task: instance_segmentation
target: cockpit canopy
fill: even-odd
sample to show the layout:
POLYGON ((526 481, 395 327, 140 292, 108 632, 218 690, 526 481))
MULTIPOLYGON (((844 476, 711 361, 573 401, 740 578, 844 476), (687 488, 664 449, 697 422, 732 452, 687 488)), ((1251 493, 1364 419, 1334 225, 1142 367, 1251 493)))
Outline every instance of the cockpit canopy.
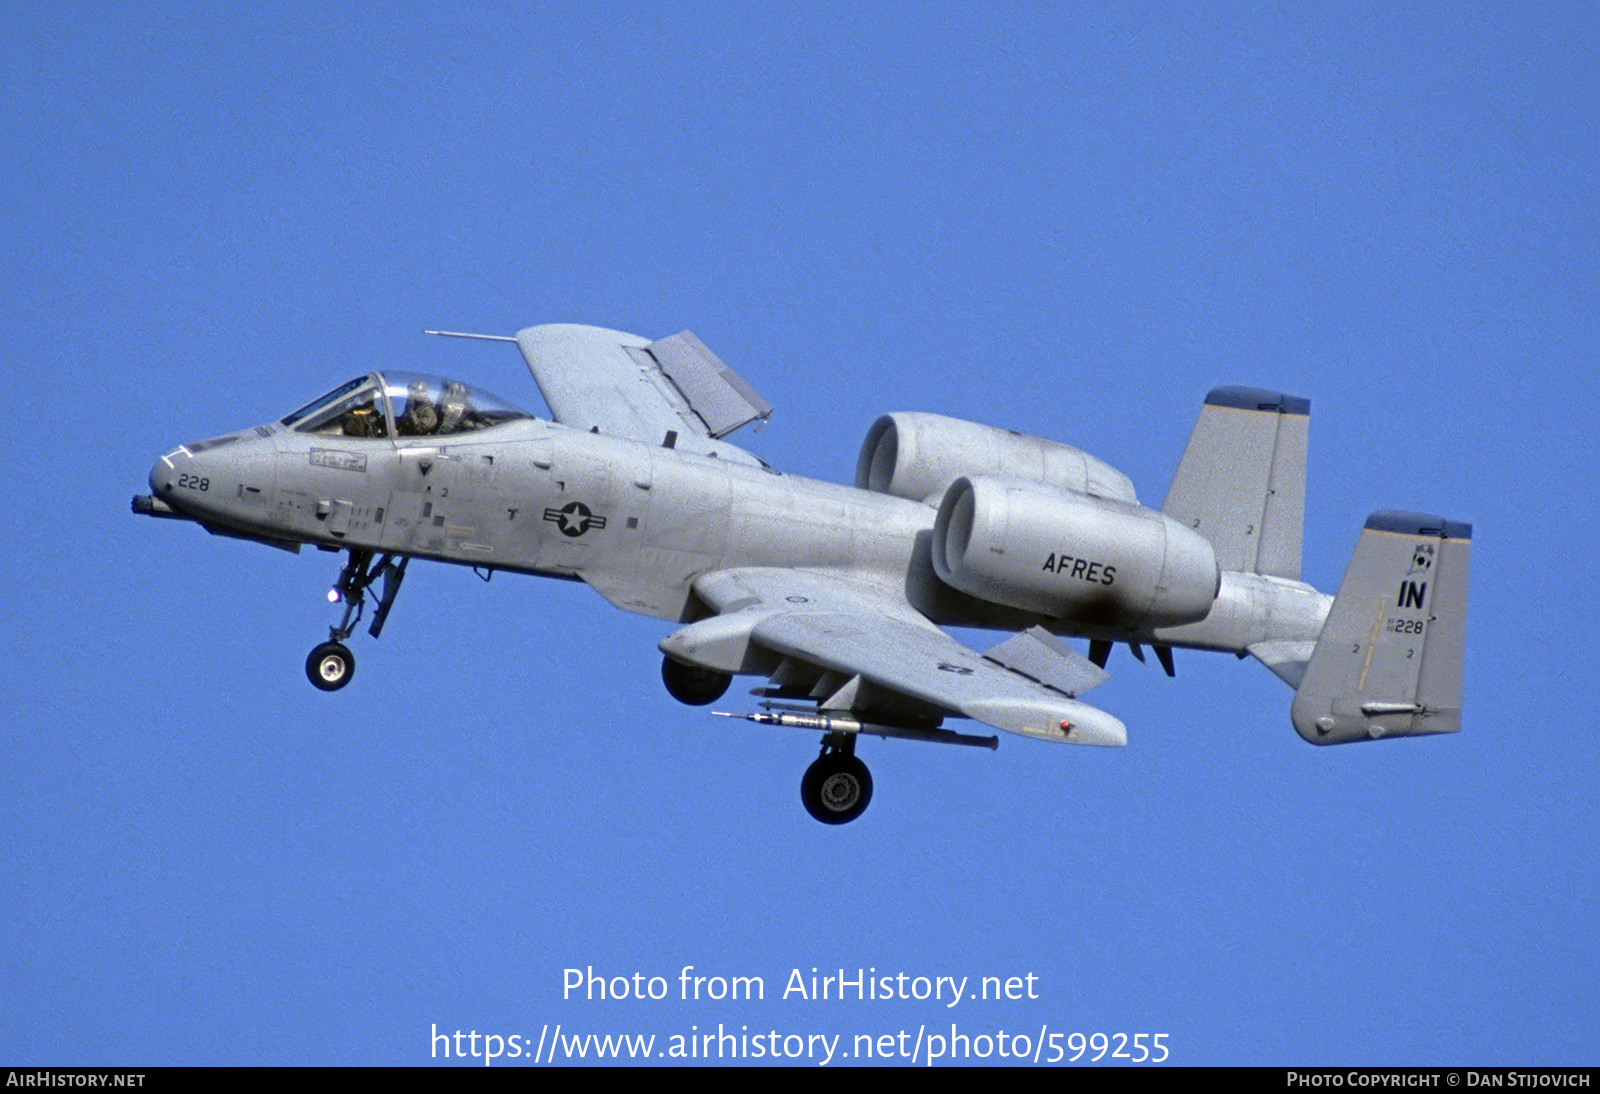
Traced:
POLYGON ((372 373, 352 380, 282 419, 281 424, 298 432, 330 436, 402 439, 454 435, 490 428, 511 421, 533 417, 493 395, 455 381, 435 376, 405 372, 372 373))

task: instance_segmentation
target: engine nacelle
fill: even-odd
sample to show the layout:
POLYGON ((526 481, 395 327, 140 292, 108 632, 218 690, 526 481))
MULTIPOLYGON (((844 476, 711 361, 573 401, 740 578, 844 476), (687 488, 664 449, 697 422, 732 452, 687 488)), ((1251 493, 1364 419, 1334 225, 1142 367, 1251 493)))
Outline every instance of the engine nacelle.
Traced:
POLYGON ((1109 465, 1071 446, 934 414, 901 412, 882 416, 869 430, 858 461, 856 487, 916 501, 933 501, 964 475, 993 475, 1039 483, 1070 492, 1137 503, 1136 493, 1129 478, 1109 465))
POLYGON ((1084 624, 1130 628, 1174 626, 1205 618, 1220 588, 1220 572, 1212 545, 1194 531, 1153 510, 1125 502, 1054 491, 1030 482, 989 477, 957 478, 943 498, 933 530, 932 560, 938 576, 950 586, 987 601, 1084 624))

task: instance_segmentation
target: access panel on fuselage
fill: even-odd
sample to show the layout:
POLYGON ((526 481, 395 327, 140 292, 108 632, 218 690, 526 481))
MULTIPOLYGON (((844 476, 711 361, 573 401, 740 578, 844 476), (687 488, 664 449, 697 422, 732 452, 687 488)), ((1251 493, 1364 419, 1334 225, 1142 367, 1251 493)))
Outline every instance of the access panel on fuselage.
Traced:
POLYGON ((396 465, 389 507, 383 522, 382 543, 385 549, 472 562, 492 562, 509 540, 510 520, 502 503, 498 446, 475 444, 399 449, 394 456, 396 465))

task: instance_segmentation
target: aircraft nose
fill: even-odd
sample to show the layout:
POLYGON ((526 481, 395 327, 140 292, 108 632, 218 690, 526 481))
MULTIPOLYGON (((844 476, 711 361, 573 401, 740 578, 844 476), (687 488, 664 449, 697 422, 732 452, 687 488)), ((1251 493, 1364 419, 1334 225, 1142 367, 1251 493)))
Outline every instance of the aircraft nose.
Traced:
POLYGON ((159 458, 150 471, 149 480, 153 496, 181 511, 208 511, 215 507, 211 503, 214 489, 221 484, 215 461, 195 454, 187 444, 177 448, 159 458))
POLYGON ((234 527, 255 526, 269 520, 269 501, 274 495, 276 475, 276 452, 269 433, 251 429, 182 445, 160 457, 150 469, 149 480, 153 498, 172 510, 190 518, 234 527))
POLYGON ((149 474, 149 482, 153 495, 165 499, 171 495, 175 488, 176 472, 171 458, 179 452, 175 452, 159 459, 152 467, 149 474))

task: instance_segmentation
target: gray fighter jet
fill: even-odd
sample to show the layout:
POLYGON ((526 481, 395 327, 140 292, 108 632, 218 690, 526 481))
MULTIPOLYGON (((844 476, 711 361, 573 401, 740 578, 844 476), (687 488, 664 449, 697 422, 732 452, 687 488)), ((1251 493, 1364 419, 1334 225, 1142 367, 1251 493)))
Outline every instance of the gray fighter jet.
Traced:
POLYGON ((660 644, 665 688, 684 704, 706 705, 723 696, 735 674, 765 677, 758 710, 730 715, 822 734, 821 754, 802 779, 802 801, 816 819, 836 825, 857 818, 871 799, 872 778, 854 752, 861 734, 994 748, 998 738, 953 731, 945 720, 964 718, 1045 742, 1124 745, 1125 725, 1077 697, 1103 680, 1112 643, 1126 643, 1141 662, 1147 645, 1171 676, 1174 646, 1252 655, 1295 689, 1291 721, 1305 741, 1323 744, 1459 730, 1471 526, 1430 515, 1380 511, 1367 520, 1336 598, 1299 581, 1309 401, 1275 392, 1221 387, 1210 393, 1161 509, 1142 506, 1128 477, 1075 447, 924 412, 887 414, 869 429, 853 489, 781 473, 723 438, 772 409, 688 331, 656 341, 584 325, 541 325, 509 336, 457 335, 517 344, 556 419, 549 423, 455 380, 385 370, 355 378, 278 421, 177 448, 157 460, 135 512, 196 522, 211 532, 296 551, 304 544, 349 554, 334 589, 343 617, 306 661, 310 682, 329 692, 350 684, 355 664, 346 642, 374 595, 370 634, 379 635, 412 558, 584 581, 621 609, 680 623, 660 644), (990 628, 1010 635, 983 654, 962 646, 939 628, 948 625, 990 628), (1061 639, 1088 639, 1087 658, 1061 639))

